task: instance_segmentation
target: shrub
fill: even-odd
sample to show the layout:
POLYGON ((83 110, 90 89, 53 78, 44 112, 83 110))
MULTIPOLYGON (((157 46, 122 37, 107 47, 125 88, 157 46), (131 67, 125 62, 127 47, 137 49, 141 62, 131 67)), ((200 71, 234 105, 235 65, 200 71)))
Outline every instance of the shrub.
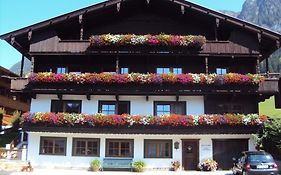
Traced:
POLYGON ((92 160, 90 164, 92 171, 99 171, 100 167, 101 167, 101 163, 100 160, 96 159, 94 160, 92 160))
POLYGON ((218 164, 215 160, 210 159, 206 159, 208 160, 205 160, 201 162, 198 164, 198 168, 202 171, 213 171, 217 170, 218 164))
POLYGON ((271 120, 271 122, 267 122, 259 134, 258 142, 257 144, 260 149, 263 149, 271 154, 276 159, 281 160, 281 128, 281 115, 278 119, 278 117, 271 120))
POLYGON ((21 112, 19 111, 14 111, 13 114, 12 119, 11 117, 11 122, 13 126, 20 122, 21 114, 21 112))
POLYGON ((137 161, 133 162, 132 166, 136 172, 142 172, 144 170, 145 164, 143 161, 137 161))

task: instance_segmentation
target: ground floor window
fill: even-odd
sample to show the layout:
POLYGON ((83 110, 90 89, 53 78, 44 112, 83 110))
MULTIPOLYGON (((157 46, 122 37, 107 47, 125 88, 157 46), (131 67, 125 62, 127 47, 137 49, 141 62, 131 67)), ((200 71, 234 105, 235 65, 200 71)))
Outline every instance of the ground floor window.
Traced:
POLYGON ((73 138, 73 146, 72 155, 75 156, 93 156, 98 157, 99 155, 100 144, 100 140, 99 139, 81 138, 73 138))
POLYGON ((144 157, 147 158, 172 158, 172 140, 144 140, 144 157))
POLYGON ((124 139, 120 140, 114 139, 106 139, 106 157, 133 157, 133 144, 134 144, 133 140, 129 139, 124 139))
POLYGON ((40 154, 51 155, 66 155, 66 141, 67 139, 63 137, 40 137, 40 154))

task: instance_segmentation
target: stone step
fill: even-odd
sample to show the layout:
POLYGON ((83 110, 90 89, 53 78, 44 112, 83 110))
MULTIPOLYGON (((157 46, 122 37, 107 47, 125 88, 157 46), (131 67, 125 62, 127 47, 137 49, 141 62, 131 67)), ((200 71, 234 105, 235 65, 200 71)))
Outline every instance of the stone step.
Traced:
POLYGON ((28 161, 14 160, 0 160, 0 171, 21 171, 23 168, 28 166, 29 165, 28 161))

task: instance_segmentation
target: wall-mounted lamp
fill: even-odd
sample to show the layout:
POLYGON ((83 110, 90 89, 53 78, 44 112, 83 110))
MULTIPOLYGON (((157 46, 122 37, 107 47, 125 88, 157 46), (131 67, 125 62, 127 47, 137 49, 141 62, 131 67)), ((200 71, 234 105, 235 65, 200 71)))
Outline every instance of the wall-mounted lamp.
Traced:
POLYGON ((179 149, 179 142, 177 141, 175 142, 174 143, 174 147, 175 149, 179 149))
POLYGON ((16 96, 12 96, 13 100, 16 101, 17 100, 16 96))

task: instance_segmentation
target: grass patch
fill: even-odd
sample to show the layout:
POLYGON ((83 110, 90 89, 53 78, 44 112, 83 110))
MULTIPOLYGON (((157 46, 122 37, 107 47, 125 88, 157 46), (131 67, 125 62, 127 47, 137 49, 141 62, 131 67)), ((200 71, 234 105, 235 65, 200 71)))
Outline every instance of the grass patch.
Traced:
POLYGON ((265 100, 265 102, 263 102, 259 103, 259 113, 262 114, 266 115, 273 118, 281 118, 281 109, 275 109, 275 100, 273 95, 270 99, 265 100))

